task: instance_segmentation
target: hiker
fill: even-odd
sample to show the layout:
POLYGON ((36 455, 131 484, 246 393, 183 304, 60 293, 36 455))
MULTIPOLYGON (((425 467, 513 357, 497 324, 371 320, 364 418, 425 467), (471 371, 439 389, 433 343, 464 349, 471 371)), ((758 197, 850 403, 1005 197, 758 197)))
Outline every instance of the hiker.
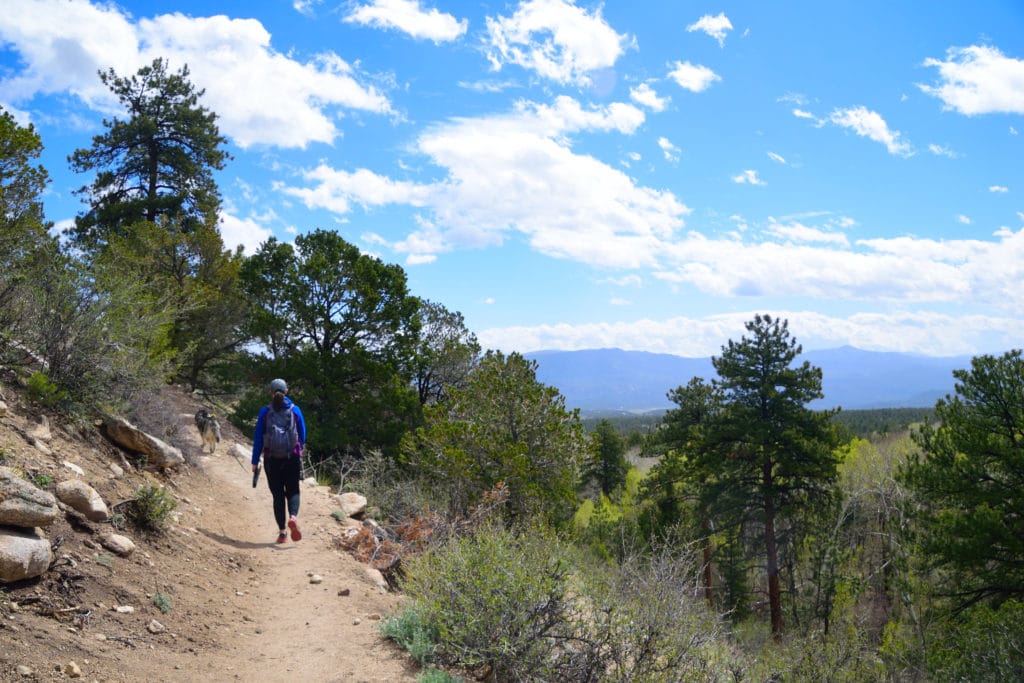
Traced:
POLYGON ((284 379, 274 379, 269 387, 272 398, 271 403, 259 410, 253 442, 252 467, 254 475, 254 486, 262 455, 268 484, 273 497, 273 512, 280 531, 276 543, 285 543, 289 535, 293 541, 299 541, 302 537, 297 520, 300 501, 299 485, 302 469, 302 453, 306 438, 305 424, 301 409, 287 396, 288 388, 284 379))

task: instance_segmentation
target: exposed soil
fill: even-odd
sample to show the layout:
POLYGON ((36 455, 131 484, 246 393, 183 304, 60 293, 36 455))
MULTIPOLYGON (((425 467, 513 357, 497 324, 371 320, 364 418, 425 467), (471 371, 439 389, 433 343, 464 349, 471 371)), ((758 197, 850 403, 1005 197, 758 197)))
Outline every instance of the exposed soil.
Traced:
POLYGON ((233 457, 233 442, 251 451, 251 443, 222 419, 223 439, 214 456, 200 455, 200 441, 192 418, 203 402, 176 389, 167 389, 157 407, 177 423, 158 436, 182 448, 191 464, 171 473, 150 472, 133 465, 92 426, 52 425, 48 454, 30 444, 29 434, 39 418, 9 390, 3 391, 11 412, 0 420, 0 460, 31 475, 51 477, 50 491, 56 482, 77 476, 64 461, 81 467, 87 480, 111 506, 130 498, 140 485, 164 484, 179 499, 175 523, 162 534, 145 535, 128 526, 121 530, 68 515, 45 532, 57 545, 55 565, 40 579, 0 586, 0 680, 69 680, 73 661, 85 681, 414 681, 420 669, 410 657, 379 634, 380 619, 396 610, 400 598, 379 588, 364 566, 336 546, 341 526, 330 513, 338 508, 327 488, 304 482, 300 515, 302 540, 278 545, 269 492, 263 477, 253 490, 248 459, 233 457), (100 536, 111 531, 129 536, 138 547, 130 557, 119 557, 97 545, 100 536), (110 470, 111 462, 124 468, 120 478, 110 470))

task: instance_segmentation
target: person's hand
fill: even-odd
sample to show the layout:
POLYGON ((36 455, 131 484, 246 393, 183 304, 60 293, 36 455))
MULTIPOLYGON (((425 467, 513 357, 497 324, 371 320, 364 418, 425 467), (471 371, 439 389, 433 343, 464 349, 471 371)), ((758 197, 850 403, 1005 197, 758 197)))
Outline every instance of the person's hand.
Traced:
POLYGON ((255 472, 256 472, 259 466, 258 464, 253 464, 252 467, 252 471, 255 472))

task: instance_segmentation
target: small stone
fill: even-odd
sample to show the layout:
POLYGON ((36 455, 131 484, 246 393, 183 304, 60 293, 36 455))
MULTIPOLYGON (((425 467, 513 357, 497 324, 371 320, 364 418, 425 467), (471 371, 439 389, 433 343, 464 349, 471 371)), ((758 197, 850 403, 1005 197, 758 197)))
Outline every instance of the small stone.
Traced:
POLYGON ((164 632, 166 629, 162 624, 154 619, 149 622, 147 628, 150 632, 155 634, 164 632))
POLYGON ((128 538, 120 534, 108 533, 100 539, 101 544, 107 549, 123 557, 127 557, 133 553, 136 547, 134 543, 128 538))
POLYGON ((367 619, 371 620, 372 621, 379 621, 383 618, 380 614, 376 613, 372 613, 372 614, 367 615, 367 619))
POLYGON ((20 665, 15 669, 19 676, 27 677, 32 676, 34 672, 30 667, 24 665, 20 665))
POLYGON ((310 577, 309 582, 312 584, 318 584, 322 583, 323 579, 320 575, 316 574, 314 574, 310 577))
POLYGON ((349 588, 343 588, 338 591, 338 596, 346 597, 350 595, 350 591, 351 592, 349 588))
POLYGON ((82 672, 80 668, 76 662, 71 661, 64 667, 63 672, 67 675, 72 678, 79 678, 82 676, 82 672))
POLYGON ((74 463, 67 461, 63 461, 63 466, 80 476, 84 476, 84 470, 78 465, 74 463))
POLYGON ((108 467, 112 474, 115 479, 121 479, 124 475, 124 470, 118 465, 114 463, 109 463, 108 467))
POLYGON ((95 639, 102 642, 107 640, 107 636, 105 634, 99 633, 95 635, 95 639))
POLYGON ((360 625, 361 623, 361 619, 357 617, 353 619, 353 625, 360 625))
POLYGON ((114 610, 118 613, 125 614, 130 614, 134 613, 135 609, 133 606, 125 605, 114 606, 114 610))

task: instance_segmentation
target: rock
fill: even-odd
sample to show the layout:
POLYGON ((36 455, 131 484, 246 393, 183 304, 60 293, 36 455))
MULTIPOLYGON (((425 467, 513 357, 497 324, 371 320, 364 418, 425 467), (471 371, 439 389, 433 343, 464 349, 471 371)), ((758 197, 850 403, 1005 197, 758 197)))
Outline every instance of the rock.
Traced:
POLYGON ((82 672, 79 666, 76 662, 72 661, 65 666, 63 670, 64 674, 72 678, 79 678, 82 676, 82 672))
POLYGON ((39 576, 46 572, 53 559, 50 541, 40 537, 33 531, 10 528, 0 528, 0 582, 14 582, 39 576))
POLYGON ((52 439, 52 434, 48 419, 45 415, 40 415, 40 422, 31 429, 28 436, 44 442, 50 442, 52 439))
POLYGON ((108 520, 110 516, 107 506, 97 491, 83 481, 79 480, 67 480, 59 483, 56 488, 56 496, 63 502, 92 521, 100 522, 108 520))
POLYGON ((74 463, 67 461, 63 461, 63 466, 73 472, 79 476, 84 476, 84 470, 78 465, 74 463))
POLYGON ((165 631, 166 627, 156 620, 154 619, 149 622, 147 629, 148 631, 154 634, 161 633, 165 631))
POLYGON ((343 513, 346 517, 356 517, 364 513, 367 506, 367 499, 360 494, 353 492, 349 492, 333 496, 340 506, 343 513))
POLYGON ((147 458, 148 464, 162 468, 170 468, 184 464, 184 458, 180 450, 155 437, 140 430, 123 418, 117 417, 110 417, 105 420, 104 425, 108 437, 117 444, 129 450, 144 454, 147 458))
POLYGON ((343 597, 347 597, 349 596, 351 592, 349 588, 343 588, 338 591, 337 595, 343 597))
POLYGON ((378 589, 381 593, 385 593, 388 591, 388 587, 382 573, 378 570, 372 567, 364 566, 364 571, 369 579, 378 589))
POLYGON ((136 548, 135 544, 128 538, 122 535, 109 533, 101 537, 100 541, 103 547, 123 557, 126 557, 132 554, 136 548))
POLYGON ((319 584, 323 582, 323 578, 319 575, 317 574, 313 574, 310 578, 309 580, 310 584, 319 584))
POLYGON ((130 614, 134 613, 134 607, 129 605, 118 605, 113 608, 114 611, 121 614, 130 614))
POLYGON ((111 472, 116 479, 121 479, 124 475, 124 470, 120 466, 115 463, 110 463, 108 467, 111 472))
POLYGON ((7 415, 9 411, 7 404, 2 400, 0 400, 0 417, 3 417, 7 415))
POLYGON ((21 676, 26 677, 32 676, 34 672, 30 667, 23 665, 19 665, 16 669, 17 674, 21 676))
POLYGON ((0 466, 0 525, 6 525, 29 528, 49 526, 58 517, 57 499, 48 492, 40 489, 33 484, 21 478, 14 470, 0 466))

